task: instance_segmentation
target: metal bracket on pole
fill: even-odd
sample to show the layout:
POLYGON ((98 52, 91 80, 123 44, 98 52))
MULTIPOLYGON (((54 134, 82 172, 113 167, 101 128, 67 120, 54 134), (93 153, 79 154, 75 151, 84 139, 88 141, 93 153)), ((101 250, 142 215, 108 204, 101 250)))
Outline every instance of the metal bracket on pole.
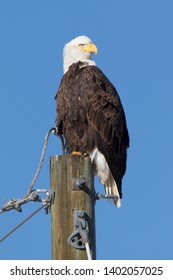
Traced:
POLYGON ((54 202, 54 193, 53 189, 45 190, 47 189, 36 189, 31 192, 30 195, 22 199, 17 199, 13 198, 9 200, 5 205, 4 203, 2 210, 0 210, 0 213, 11 210, 13 209, 19 211, 17 212, 22 212, 22 205, 27 203, 31 201, 38 202, 42 202, 44 206, 45 212, 47 215, 51 204, 54 202), (41 198, 38 194, 42 193, 46 194, 45 197, 41 198))
POLYGON ((88 223, 86 219, 86 214, 83 210, 79 210, 75 209, 73 214, 74 216, 74 229, 72 233, 69 237, 68 240, 69 245, 77 249, 81 250, 85 249, 85 246, 86 242, 89 242, 89 230, 88 223))
POLYGON ((47 214, 48 214, 51 204, 55 203, 54 202, 55 193, 53 189, 46 190, 44 189, 37 189, 36 192, 39 193, 44 193, 47 195, 43 198, 39 200, 43 203, 44 206, 45 212, 47 214))

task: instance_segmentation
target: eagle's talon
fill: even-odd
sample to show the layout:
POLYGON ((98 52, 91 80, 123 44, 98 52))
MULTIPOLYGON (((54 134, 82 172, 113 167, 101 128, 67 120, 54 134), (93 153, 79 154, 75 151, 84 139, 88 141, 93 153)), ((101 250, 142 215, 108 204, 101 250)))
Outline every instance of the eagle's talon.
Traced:
POLYGON ((75 155, 82 155, 82 153, 77 151, 73 151, 72 154, 75 155))

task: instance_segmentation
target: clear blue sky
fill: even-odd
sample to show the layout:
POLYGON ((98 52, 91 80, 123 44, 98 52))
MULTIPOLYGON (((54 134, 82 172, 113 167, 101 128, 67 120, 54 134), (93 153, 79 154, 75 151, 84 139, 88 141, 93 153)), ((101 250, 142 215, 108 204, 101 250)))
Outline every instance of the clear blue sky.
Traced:
MULTIPOLYGON (((24 195, 35 173, 40 156, 44 137, 47 131, 55 122, 55 103, 54 98, 62 76, 62 51, 64 44, 79 35, 88 35, 98 47, 99 51, 95 59, 97 64, 117 88, 126 112, 131 141, 131 147, 128 153, 128 170, 123 182, 123 191, 122 208, 117 210, 114 205, 106 201, 100 201, 96 203, 96 219, 97 259, 173 259, 173 246, 172 242, 173 230, 173 191, 172 182, 173 166, 172 162, 173 144, 173 131, 172 127, 173 113, 172 107, 173 101, 173 38, 172 34, 173 20, 173 1, 148 0, 142 1, 135 0, 79 1, 14 0, 0 1, 0 94, 1 100, 0 107, 0 127, 1 131, 0 144, 0 159, 1 175, 0 202, 2 207, 3 200, 13 197, 19 198, 24 195)), ((50 215, 45 215, 43 210, 33 218, 0 245, 0 259, 51 259, 50 226, 50 215)), ((31 203, 24 206, 22 214, 12 211, 0 215, 0 238, 4 235, 19 222, 36 209, 39 205, 31 203)), ((43 168, 35 188, 49 188, 49 156, 61 153, 60 143, 53 135, 50 140, 43 168)), ((96 180, 96 188, 102 192, 103 188, 96 180)))

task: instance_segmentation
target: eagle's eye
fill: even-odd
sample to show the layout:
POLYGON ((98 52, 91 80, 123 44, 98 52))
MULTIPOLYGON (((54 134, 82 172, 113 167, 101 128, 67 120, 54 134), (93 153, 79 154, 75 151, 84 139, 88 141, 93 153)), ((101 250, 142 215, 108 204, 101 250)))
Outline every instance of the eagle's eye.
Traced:
POLYGON ((79 45, 80 47, 84 47, 86 44, 84 44, 80 43, 79 45))

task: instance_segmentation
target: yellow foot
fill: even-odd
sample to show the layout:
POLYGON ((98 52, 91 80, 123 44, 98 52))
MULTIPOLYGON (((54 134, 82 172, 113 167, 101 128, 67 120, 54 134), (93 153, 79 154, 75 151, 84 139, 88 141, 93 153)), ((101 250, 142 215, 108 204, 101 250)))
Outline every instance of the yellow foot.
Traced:
POLYGON ((73 151, 72 154, 75 155, 82 155, 82 153, 77 151, 73 151))

